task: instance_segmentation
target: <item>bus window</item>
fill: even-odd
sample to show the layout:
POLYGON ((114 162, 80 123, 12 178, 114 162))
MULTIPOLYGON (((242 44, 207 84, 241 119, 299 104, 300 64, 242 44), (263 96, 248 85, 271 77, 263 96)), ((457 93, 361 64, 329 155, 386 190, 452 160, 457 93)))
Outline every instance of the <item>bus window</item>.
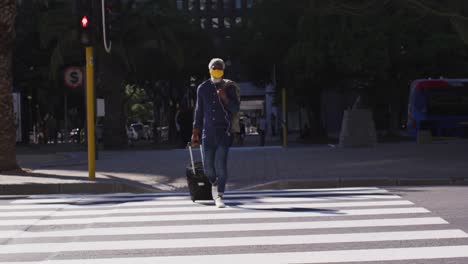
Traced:
POLYGON ((428 113, 432 115, 457 115, 468 116, 468 90, 461 88, 448 87, 446 88, 435 89, 428 92, 427 100, 428 104, 428 113))

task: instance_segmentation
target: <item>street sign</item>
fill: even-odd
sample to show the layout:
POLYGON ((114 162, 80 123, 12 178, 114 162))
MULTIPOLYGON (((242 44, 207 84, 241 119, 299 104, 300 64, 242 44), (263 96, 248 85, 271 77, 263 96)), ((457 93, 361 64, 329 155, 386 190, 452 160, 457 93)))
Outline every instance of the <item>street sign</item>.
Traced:
POLYGON ((97 103, 96 108, 96 113, 97 117, 105 117, 105 100, 101 98, 97 98, 99 99, 96 99, 97 103))
POLYGON ((72 66, 67 68, 66 67, 64 74, 64 81, 66 86, 70 88, 77 88, 82 86, 83 84, 83 72, 81 68, 79 67, 72 66))

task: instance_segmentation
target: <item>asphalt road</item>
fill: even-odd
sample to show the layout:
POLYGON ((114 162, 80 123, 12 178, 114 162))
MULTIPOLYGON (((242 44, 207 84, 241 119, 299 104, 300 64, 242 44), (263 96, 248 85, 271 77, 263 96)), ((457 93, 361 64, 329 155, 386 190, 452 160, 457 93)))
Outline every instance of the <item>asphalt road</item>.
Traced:
POLYGON ((420 206, 427 208, 432 212, 443 218, 452 224, 468 233, 468 186, 462 186, 460 187, 424 187, 390 188, 385 188, 388 190, 402 196, 402 198, 409 200, 420 206))
POLYGON ((420 263, 430 264, 451 263, 468 264, 468 187, 355 188, 232 192, 227 195, 227 209, 215 208, 211 202, 193 203, 187 199, 187 195, 178 193, 153 194, 65 195, 24 196, 0 196, 0 264, 11 263, 88 264, 161 263, 367 263, 399 264, 420 263))

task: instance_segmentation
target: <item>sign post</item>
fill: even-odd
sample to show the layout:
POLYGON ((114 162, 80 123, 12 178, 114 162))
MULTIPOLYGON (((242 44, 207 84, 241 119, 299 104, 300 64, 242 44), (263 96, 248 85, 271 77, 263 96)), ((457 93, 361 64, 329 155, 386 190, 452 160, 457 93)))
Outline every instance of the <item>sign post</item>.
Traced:
MULTIPOLYGON (((71 66, 67 68, 66 68, 64 72, 64 82, 66 86, 66 87, 74 89, 78 88, 83 87, 83 83, 84 79, 82 67, 71 66)), ((64 121, 65 135, 62 136, 62 141, 68 142, 68 95, 67 97, 68 91, 64 89, 64 121)))
POLYGON ((87 126, 87 133, 88 155, 88 171, 90 180, 95 180, 95 124, 94 105, 95 101, 94 94, 94 76, 93 47, 87 46, 86 49, 86 88, 87 126))
POLYGON ((287 127, 287 120, 286 95, 286 89, 284 88, 282 88, 282 112, 283 116, 282 120, 283 144, 284 147, 287 147, 287 138, 288 134, 287 127))

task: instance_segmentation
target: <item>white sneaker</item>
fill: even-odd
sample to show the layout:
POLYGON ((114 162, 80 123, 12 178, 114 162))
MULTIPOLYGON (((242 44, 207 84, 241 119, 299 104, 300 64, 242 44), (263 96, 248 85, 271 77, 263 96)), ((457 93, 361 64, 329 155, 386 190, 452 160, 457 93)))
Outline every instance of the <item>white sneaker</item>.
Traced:
POLYGON ((218 196, 215 200, 216 207, 220 208, 224 208, 225 206, 225 204, 223 198, 224 197, 218 196))

